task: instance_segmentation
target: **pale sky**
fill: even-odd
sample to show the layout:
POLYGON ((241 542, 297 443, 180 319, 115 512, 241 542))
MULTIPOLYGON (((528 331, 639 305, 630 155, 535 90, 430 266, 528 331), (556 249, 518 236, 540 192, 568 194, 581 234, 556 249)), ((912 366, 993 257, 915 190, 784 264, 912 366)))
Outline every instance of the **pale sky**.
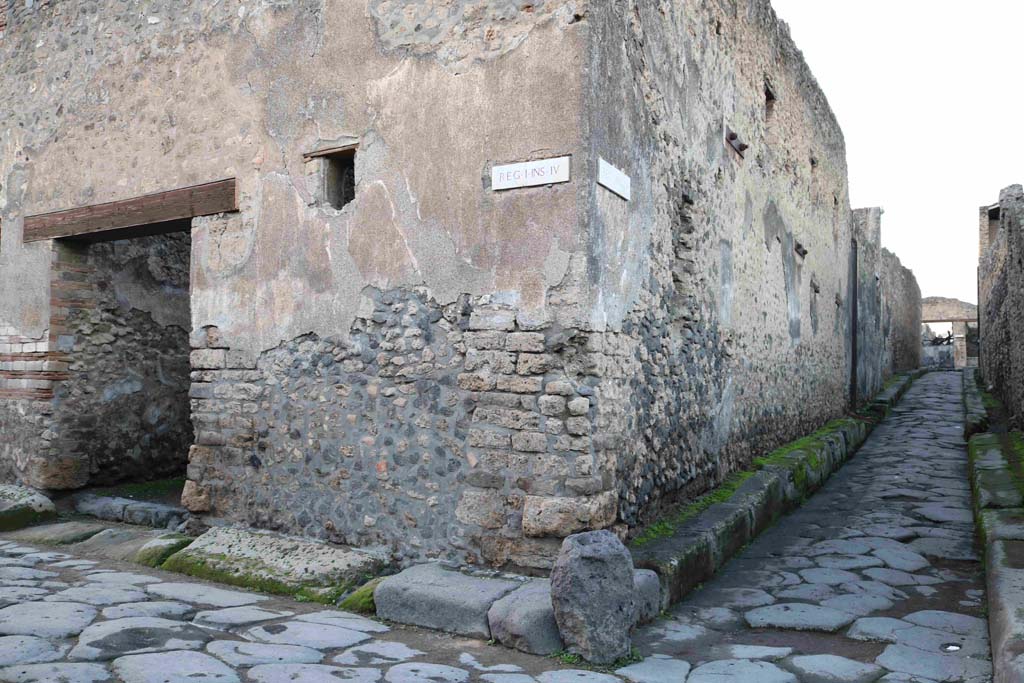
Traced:
POLYGON ((995 203, 1002 187, 1024 182, 1024 88, 1022 84, 1024 1, 1012 0, 771 0, 778 15, 787 22, 845 132, 852 207, 881 206, 885 211, 882 221, 882 243, 914 271, 924 296, 948 296, 976 303, 977 215, 979 205, 995 203))

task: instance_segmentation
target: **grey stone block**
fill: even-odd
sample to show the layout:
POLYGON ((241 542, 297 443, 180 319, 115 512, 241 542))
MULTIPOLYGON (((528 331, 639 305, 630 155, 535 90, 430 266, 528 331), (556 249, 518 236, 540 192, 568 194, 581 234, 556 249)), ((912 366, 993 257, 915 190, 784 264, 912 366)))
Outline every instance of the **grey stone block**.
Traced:
POLYGON ((656 572, 648 569, 636 569, 634 573, 634 583, 636 606, 636 618, 638 624, 646 623, 655 619, 661 612, 663 605, 663 598, 660 580, 656 572))
POLYGON ((539 579, 529 582, 496 601, 490 609, 488 615, 491 637, 506 646, 536 655, 547 655, 562 650, 563 644, 555 618, 551 600, 551 586, 549 580, 539 579))
POLYGON ((0 485, 0 531, 8 531, 22 528, 28 525, 56 517, 55 507, 50 499, 30 488, 14 485, 0 485))
POLYGON ((89 494, 81 494, 74 497, 76 511, 83 514, 110 521, 123 521, 125 509, 136 502, 130 499, 89 494))
POLYGON ((575 534, 566 538, 551 575, 552 603, 561 635, 569 650, 596 664, 608 664, 629 653, 631 643, 629 634, 635 620, 634 568, 630 554, 614 534, 606 530, 575 534))
POLYGON ((520 586, 517 582, 502 579, 473 576, 432 563, 415 566, 382 581, 373 592, 378 617, 400 623, 414 625, 484 639, 491 637, 487 614, 494 603, 520 586))
POLYGON ((127 523, 158 528, 172 528, 181 523, 188 513, 184 508, 151 502, 134 502, 124 508, 123 521, 127 523))

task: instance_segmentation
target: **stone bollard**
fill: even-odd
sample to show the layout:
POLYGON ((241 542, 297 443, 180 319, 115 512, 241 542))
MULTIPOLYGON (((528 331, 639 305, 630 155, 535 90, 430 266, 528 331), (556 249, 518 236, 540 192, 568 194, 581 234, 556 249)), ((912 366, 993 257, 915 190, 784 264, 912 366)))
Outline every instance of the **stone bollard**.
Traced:
POLYGON ((635 622, 634 569, 630 553, 613 533, 603 530, 571 535, 565 539, 551 574, 551 599, 557 625, 567 649, 594 664, 608 664, 630 653, 630 632, 635 622))

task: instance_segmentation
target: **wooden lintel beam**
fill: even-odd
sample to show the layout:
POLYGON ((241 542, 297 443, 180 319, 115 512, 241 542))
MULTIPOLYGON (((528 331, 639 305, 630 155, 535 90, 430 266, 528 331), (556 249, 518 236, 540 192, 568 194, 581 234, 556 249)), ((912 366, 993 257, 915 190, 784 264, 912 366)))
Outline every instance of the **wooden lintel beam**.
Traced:
POLYGON ((177 189, 125 200, 26 217, 24 229, 24 241, 28 242, 106 232, 238 210, 236 180, 232 178, 195 186, 177 189))

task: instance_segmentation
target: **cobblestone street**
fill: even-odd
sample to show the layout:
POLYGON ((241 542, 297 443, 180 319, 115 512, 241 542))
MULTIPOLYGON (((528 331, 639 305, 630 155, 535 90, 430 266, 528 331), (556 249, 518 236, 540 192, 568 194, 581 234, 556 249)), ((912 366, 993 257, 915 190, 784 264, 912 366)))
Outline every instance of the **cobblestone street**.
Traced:
POLYGON ((340 681, 404 683, 481 680, 490 683, 609 683, 624 678, 639 683, 815 682, 822 681, 982 681, 991 678, 981 563, 976 557, 962 426, 961 375, 949 372, 924 375, 857 454, 800 510, 780 521, 667 616, 639 630, 634 640, 645 660, 610 674, 568 669, 557 659, 533 657, 480 642, 415 629, 393 628, 365 618, 302 603, 217 587, 164 572, 86 559, 6 539, 0 547, 0 681, 134 682, 209 681, 340 681))

